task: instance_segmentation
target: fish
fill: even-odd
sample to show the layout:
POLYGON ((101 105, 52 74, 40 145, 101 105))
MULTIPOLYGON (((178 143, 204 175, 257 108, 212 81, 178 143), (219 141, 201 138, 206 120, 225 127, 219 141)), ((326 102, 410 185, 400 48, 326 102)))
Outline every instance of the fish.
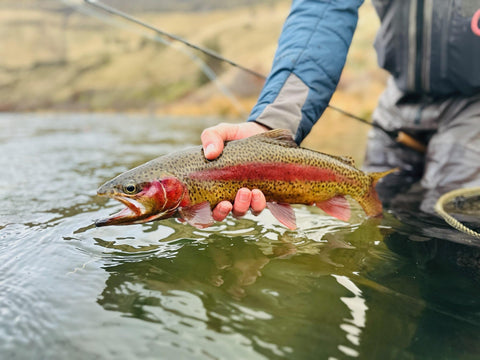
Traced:
POLYGON ((96 226, 135 224, 174 217, 197 228, 205 228, 214 224, 212 210, 221 200, 233 201, 239 188, 258 189, 262 191, 267 201, 267 207, 275 218, 289 229, 296 229, 296 219, 292 204, 315 205, 330 215, 344 221, 348 221, 352 212, 346 195, 356 200, 370 218, 382 215, 382 204, 375 190, 377 181, 394 171, 366 173, 356 168, 352 158, 331 155, 305 148, 296 144, 290 130, 276 129, 242 139, 225 142, 223 152, 216 160, 206 160, 201 146, 194 147, 164 155, 119 175, 101 186, 97 191, 98 195, 115 199, 126 205, 125 209, 104 219, 96 220, 96 226))

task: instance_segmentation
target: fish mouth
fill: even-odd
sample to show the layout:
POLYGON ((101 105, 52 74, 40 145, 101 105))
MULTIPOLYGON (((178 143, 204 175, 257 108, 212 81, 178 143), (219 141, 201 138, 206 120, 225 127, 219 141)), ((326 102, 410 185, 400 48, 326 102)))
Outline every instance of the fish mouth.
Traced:
MULTIPOLYGON (((144 218, 148 215, 145 206, 141 203, 135 199, 128 197, 116 195, 110 197, 126 205, 126 208, 125 208, 105 219, 100 219, 95 221, 95 225, 98 227, 110 225, 115 225, 130 224, 139 222, 143 222, 144 218)), ((98 194, 101 196, 104 194, 98 194)))
MULTIPOLYGON (((123 209, 107 218, 96 220, 94 224, 98 227, 113 225, 119 225, 140 224, 158 219, 167 218, 171 216, 175 213, 176 209, 172 209, 157 213, 148 210, 142 203, 135 199, 119 195, 109 196, 127 206, 123 209)), ((103 194, 98 194, 101 196, 106 196, 103 194)))

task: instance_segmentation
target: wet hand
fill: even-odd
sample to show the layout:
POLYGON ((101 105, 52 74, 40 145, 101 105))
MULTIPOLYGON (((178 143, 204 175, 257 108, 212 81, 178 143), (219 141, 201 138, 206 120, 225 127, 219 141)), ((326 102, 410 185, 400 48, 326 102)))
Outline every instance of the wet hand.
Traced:
POLYGON ((213 210, 213 218, 217 221, 223 221, 231 211, 235 217, 242 217, 251 209, 253 214, 257 215, 266 208, 266 200, 264 195, 259 189, 250 190, 246 188, 241 188, 237 193, 233 204, 228 201, 221 201, 213 210))
MULTIPOLYGON (((201 138, 205 156, 207 159, 212 160, 216 158, 222 153, 225 141, 236 140, 244 138, 270 130, 266 127, 254 122, 244 122, 246 123, 232 124, 222 123, 206 129, 202 133, 201 138)), ((238 191, 233 205, 228 201, 221 201, 213 210, 213 218, 217 221, 223 221, 232 210, 234 216, 239 217, 244 216, 251 207, 253 214, 258 215, 266 206, 266 202, 264 194, 258 189, 251 190, 243 188, 238 191)))

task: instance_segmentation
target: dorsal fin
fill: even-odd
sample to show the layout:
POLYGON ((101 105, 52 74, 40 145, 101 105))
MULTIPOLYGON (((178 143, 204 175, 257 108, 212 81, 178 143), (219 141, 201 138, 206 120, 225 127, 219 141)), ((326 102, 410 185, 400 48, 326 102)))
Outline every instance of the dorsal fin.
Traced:
POLYGON ((248 139, 255 140, 259 140, 264 141, 275 142, 280 144, 284 146, 294 147, 298 147, 298 146, 294 139, 292 134, 289 130, 285 129, 276 129, 255 135, 248 139))
MULTIPOLYGON (((246 140, 257 140, 263 141, 274 142, 280 145, 290 147, 298 147, 298 144, 296 143, 290 130, 284 129, 275 129, 255 135, 248 138, 246 140)), ((340 161, 350 166, 355 167, 355 162, 352 156, 341 156, 328 154, 311 149, 308 149, 325 155, 340 161)))
MULTIPOLYGON (((283 146, 294 147, 298 147, 298 144, 296 143, 290 130, 284 129, 276 129, 258 134, 250 137, 244 140, 256 140, 274 142, 279 144, 283 146)), ((339 156, 318 152, 338 160, 348 165, 355 167, 355 162, 353 158, 349 156, 339 156)), ((308 150, 319 152, 314 150, 310 149, 308 150)))

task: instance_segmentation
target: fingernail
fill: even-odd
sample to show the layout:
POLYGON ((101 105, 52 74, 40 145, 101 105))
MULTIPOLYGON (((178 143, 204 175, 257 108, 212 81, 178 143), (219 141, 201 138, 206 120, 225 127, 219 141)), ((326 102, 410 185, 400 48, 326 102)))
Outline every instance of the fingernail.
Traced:
POLYGON ((229 208, 226 206, 224 206, 220 205, 219 208, 221 214, 225 216, 230 212, 230 208, 229 208))
POLYGON ((204 154, 209 155, 215 152, 216 148, 214 144, 210 144, 206 147, 205 152, 206 153, 204 154))
POLYGON ((243 202, 248 202, 250 197, 248 192, 240 192, 239 196, 239 200, 243 202))

